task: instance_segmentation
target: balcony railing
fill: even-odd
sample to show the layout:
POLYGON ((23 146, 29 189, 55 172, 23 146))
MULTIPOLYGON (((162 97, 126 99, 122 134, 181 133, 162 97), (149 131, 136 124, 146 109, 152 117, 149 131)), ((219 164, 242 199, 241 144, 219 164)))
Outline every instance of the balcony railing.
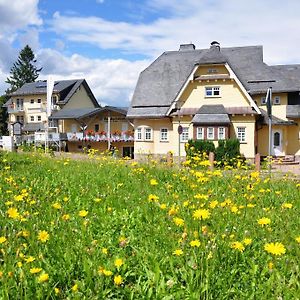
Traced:
POLYGON ((68 132, 67 135, 68 141, 82 141, 82 140, 98 142, 111 140, 109 141, 114 142, 123 141, 127 142, 130 141, 134 141, 134 139, 133 135, 123 134, 111 134, 109 138, 106 133, 101 135, 99 134, 88 135, 90 134, 85 134, 85 135, 81 132, 76 132, 72 133, 68 132))
POLYGON ((8 113, 17 113, 24 112, 24 107, 22 106, 9 105, 7 109, 8 113))

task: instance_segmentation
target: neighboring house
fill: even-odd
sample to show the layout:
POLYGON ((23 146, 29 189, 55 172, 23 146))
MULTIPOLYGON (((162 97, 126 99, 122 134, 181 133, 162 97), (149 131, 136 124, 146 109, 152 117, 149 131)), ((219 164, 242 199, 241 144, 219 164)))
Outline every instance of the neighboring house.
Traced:
POLYGON ((216 42, 212 42, 209 49, 196 50, 193 44, 181 45, 179 51, 171 51, 165 52, 140 74, 128 112, 127 117, 133 119, 135 131, 135 158, 150 154, 157 155, 164 155, 171 150, 175 156, 185 155, 184 144, 190 139, 211 140, 217 145, 217 140, 232 138, 239 138, 241 146, 241 153, 252 160, 257 152, 266 157, 268 153, 268 131, 265 99, 267 88, 272 87, 273 96, 272 155, 278 156, 293 155, 300 158, 300 138, 299 134, 300 118, 300 65, 278 66, 269 66, 263 62, 263 46, 254 46, 223 48, 216 42), (179 139, 178 128, 180 124, 183 131, 179 139))
POLYGON ((118 156, 129 157, 133 158, 133 143, 134 145, 133 127, 132 123, 126 118, 127 108, 120 108, 108 106, 98 108, 73 108, 69 109, 65 107, 61 110, 53 113, 49 119, 53 121, 63 121, 63 125, 62 132, 67 133, 67 149, 71 152, 80 152, 85 148, 98 150, 102 152, 109 150, 115 153, 117 152, 118 156))
MULTIPOLYGON (((22 124, 22 131, 23 135, 31 135, 39 131, 44 131, 47 120, 46 105, 47 91, 47 80, 30 83, 27 83, 10 95, 10 98, 5 105, 7 108, 9 116, 8 126, 11 136, 13 133, 13 124, 17 123, 17 122, 22 124)), ((87 83, 84 79, 66 80, 55 81, 52 97, 52 111, 58 111, 62 109, 97 108, 100 106, 87 83)), ((63 132, 63 122, 53 122, 48 125, 58 132, 63 132)))

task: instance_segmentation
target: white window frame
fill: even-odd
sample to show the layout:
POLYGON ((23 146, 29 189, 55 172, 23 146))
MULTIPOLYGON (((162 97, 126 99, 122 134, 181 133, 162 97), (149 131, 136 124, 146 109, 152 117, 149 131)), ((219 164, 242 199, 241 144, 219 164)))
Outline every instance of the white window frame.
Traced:
POLYGON ((273 99, 273 104, 276 105, 280 105, 281 101, 280 96, 275 96, 273 99))
POLYGON ((168 142, 168 128, 161 128, 160 131, 160 142, 168 142))
POLYGON ((204 140, 204 127, 197 127, 196 132, 196 139, 199 140, 204 140))
POLYGON ((220 95, 220 86, 208 86, 210 87, 205 87, 205 97, 220 97, 221 93, 220 95))
POLYGON ((225 132, 225 127, 218 127, 218 140, 224 140, 225 138, 225 134, 226 130, 225 132), (223 131, 221 135, 221 129, 223 131))
POLYGON ((30 99, 30 104, 34 104, 35 100, 34 102, 34 99, 30 99))
POLYGON ((261 105, 266 105, 266 97, 261 97, 261 101, 260 99, 261 102, 261 105))
POLYGON ((34 116, 30 116, 30 122, 34 122, 34 116))
POLYGON ((136 130, 136 139, 137 141, 141 141, 142 139, 142 127, 138 127, 136 130))
POLYGON ((180 134, 180 141, 181 143, 185 143, 188 142, 189 138, 189 127, 182 127, 182 134, 180 134))
POLYGON ((42 99, 40 98, 38 98, 37 101, 37 103, 42 103, 42 99))
POLYGON ((241 144, 242 143, 246 143, 246 127, 237 127, 237 137, 241 144))
POLYGON ((37 117, 37 121, 40 122, 42 121, 41 116, 39 114, 37 117))
POLYGON ((214 127, 207 127, 207 140, 214 140, 215 139, 214 136, 214 127), (212 129, 212 133, 211 131, 212 129))
POLYGON ((144 130, 144 140, 147 141, 152 141, 153 131, 152 133, 152 128, 150 127, 145 127, 144 130))

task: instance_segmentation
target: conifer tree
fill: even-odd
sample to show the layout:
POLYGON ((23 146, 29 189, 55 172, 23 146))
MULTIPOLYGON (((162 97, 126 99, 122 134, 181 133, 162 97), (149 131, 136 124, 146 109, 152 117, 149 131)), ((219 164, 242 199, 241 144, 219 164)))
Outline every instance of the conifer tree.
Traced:
POLYGON ((12 93, 22 86, 26 83, 33 82, 37 79, 42 68, 38 68, 34 65, 36 62, 34 54, 31 48, 27 44, 20 52, 17 61, 13 65, 10 71, 11 75, 7 78, 6 83, 10 84, 10 88, 6 89, 6 94, 12 93))

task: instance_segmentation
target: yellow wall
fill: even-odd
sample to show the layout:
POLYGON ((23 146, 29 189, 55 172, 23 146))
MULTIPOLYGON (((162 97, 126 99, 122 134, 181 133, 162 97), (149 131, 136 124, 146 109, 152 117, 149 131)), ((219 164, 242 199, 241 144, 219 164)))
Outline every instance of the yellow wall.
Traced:
POLYGON ((247 98, 242 92, 236 83, 232 80, 209 80, 209 82, 203 80, 202 82, 196 81, 190 82, 180 98, 180 101, 185 103, 181 106, 184 108, 199 108, 203 105, 212 105, 221 104, 225 107, 249 107, 250 105, 247 98), (205 97, 205 87, 213 87, 215 86, 220 87, 220 97, 205 97))
POLYGON ((207 65, 205 66, 199 66, 195 73, 195 76, 207 75, 208 76, 225 75, 229 75, 229 73, 225 66, 223 65, 207 65), (210 69, 216 70, 216 72, 209 72, 210 69))
POLYGON ((288 154, 293 154, 299 156, 300 156, 300 121, 298 118, 297 125, 298 126, 290 126, 288 127, 287 138, 288 138, 287 151, 288 154))
MULTIPOLYGON (((287 93, 274 93, 272 96, 273 100, 275 96, 280 96, 280 103, 279 105, 273 104, 272 107, 272 115, 284 120, 287 120, 286 115, 286 105, 288 104, 287 99, 287 93)), ((261 102, 261 98, 267 96, 264 94, 260 94, 262 95, 257 95, 253 96, 254 101, 256 101, 256 102, 259 107, 260 108, 266 111, 267 111, 267 109, 266 105, 262 105, 261 102)))
POLYGON ((95 107, 95 106, 92 101, 88 95, 86 90, 82 84, 81 84, 79 88, 77 90, 72 96, 70 100, 68 102, 64 107, 64 108, 69 109, 80 108, 84 108, 95 107))

